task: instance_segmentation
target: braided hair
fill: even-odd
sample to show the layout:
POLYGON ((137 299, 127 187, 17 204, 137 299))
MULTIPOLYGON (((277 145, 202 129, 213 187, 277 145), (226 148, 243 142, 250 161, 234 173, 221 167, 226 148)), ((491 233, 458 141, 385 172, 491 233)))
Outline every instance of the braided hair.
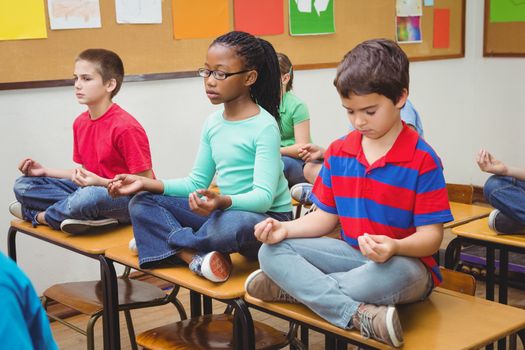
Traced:
POLYGON ((280 115, 279 111, 280 101, 280 74, 279 65, 276 53, 273 47, 268 41, 254 36, 248 33, 239 31, 232 31, 221 36, 215 39, 210 46, 218 44, 233 48, 238 56, 244 61, 245 69, 255 69, 258 73, 258 78, 251 87, 250 91, 252 99, 272 115, 280 126, 280 115))

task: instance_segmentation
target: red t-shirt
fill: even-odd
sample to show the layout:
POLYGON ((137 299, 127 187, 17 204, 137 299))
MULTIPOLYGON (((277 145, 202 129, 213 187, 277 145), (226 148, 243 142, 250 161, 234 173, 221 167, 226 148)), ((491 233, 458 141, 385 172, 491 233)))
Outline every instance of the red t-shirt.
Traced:
POLYGON ((73 160, 88 170, 102 177, 111 179, 117 174, 142 172, 152 168, 151 156, 148 138, 140 123, 128 113, 114 103, 102 116, 95 120, 91 120, 88 110, 77 117, 73 125, 74 139, 74 145, 73 160))

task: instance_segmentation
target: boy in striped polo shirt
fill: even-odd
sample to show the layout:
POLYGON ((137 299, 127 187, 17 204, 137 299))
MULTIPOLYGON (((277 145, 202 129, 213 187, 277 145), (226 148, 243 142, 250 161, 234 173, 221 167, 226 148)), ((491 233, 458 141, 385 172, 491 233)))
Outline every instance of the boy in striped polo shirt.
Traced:
POLYGON ((389 40, 379 39, 361 43, 348 53, 339 65, 334 83, 350 121, 356 130, 332 143, 326 153, 322 170, 315 183, 312 198, 319 209, 294 221, 283 223, 270 218, 255 225, 255 236, 264 243, 259 253, 261 269, 253 273, 246 281, 246 290, 252 296, 268 301, 301 302, 331 323, 342 328, 358 328, 363 335, 397 347, 403 344, 402 328, 394 305, 424 300, 441 280, 438 267, 431 256, 438 250, 443 236, 443 223, 452 220, 441 162, 431 147, 401 120, 400 111, 407 99, 409 84, 409 63, 407 57, 397 44, 389 40), (342 224, 341 239, 319 238, 334 229, 338 223, 342 224))

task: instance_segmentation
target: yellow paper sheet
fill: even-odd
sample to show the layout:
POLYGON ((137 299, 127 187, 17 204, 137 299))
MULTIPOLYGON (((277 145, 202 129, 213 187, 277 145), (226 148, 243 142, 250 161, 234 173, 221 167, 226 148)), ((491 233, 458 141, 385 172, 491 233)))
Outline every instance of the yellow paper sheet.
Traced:
POLYGON ((44 0, 0 0, 0 40, 36 39, 37 38, 47 38, 47 33, 45 15, 44 0))
POLYGON ((212 38, 228 32, 230 22, 229 15, 228 0, 173 0, 172 3, 173 16, 174 36, 176 39, 199 38, 212 38))

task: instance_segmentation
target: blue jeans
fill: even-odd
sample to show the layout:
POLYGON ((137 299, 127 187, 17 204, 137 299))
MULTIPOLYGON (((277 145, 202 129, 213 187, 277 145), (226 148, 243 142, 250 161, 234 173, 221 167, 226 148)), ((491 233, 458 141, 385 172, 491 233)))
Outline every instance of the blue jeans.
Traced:
POLYGON ((259 252, 259 259, 262 270, 284 290, 327 321, 341 328, 349 328, 352 317, 361 303, 384 305, 415 302, 426 298, 433 288, 432 276, 420 259, 401 256, 394 256, 382 264, 373 262, 342 240, 330 238, 302 238, 300 239, 288 239, 274 245, 263 244, 259 252))
POLYGON ((484 195, 488 202, 495 208, 501 211, 506 216, 520 223, 525 225, 525 182, 512 177, 493 175, 486 182, 484 186, 484 195))
POLYGON ((226 254, 238 252, 248 258, 256 259, 261 243, 254 237, 254 225, 268 217, 283 221, 291 220, 292 212, 280 213, 269 212, 264 214, 245 211, 227 210, 216 210, 209 216, 202 216, 191 211, 187 197, 177 197, 152 194, 148 192, 140 192, 131 201, 129 207, 134 234, 139 253, 139 263, 141 268, 151 268, 165 264, 181 262, 174 256, 184 248, 194 249, 199 252, 219 251, 226 254))
POLYGON ((70 180, 46 177, 34 177, 22 176, 16 180, 14 188, 15 197, 21 204, 24 220, 31 221, 34 225, 38 224, 36 217, 38 213, 44 211, 46 222, 53 228, 58 230, 62 221, 66 219, 93 220, 112 218, 117 219, 120 223, 125 224, 130 223, 128 208, 130 197, 111 198, 106 188, 97 186, 79 187, 70 180))
POLYGON ((307 182, 303 174, 303 169, 305 162, 301 159, 299 159, 287 156, 282 156, 282 159, 284 167, 283 170, 285 177, 288 181, 289 188, 298 183, 307 182))

